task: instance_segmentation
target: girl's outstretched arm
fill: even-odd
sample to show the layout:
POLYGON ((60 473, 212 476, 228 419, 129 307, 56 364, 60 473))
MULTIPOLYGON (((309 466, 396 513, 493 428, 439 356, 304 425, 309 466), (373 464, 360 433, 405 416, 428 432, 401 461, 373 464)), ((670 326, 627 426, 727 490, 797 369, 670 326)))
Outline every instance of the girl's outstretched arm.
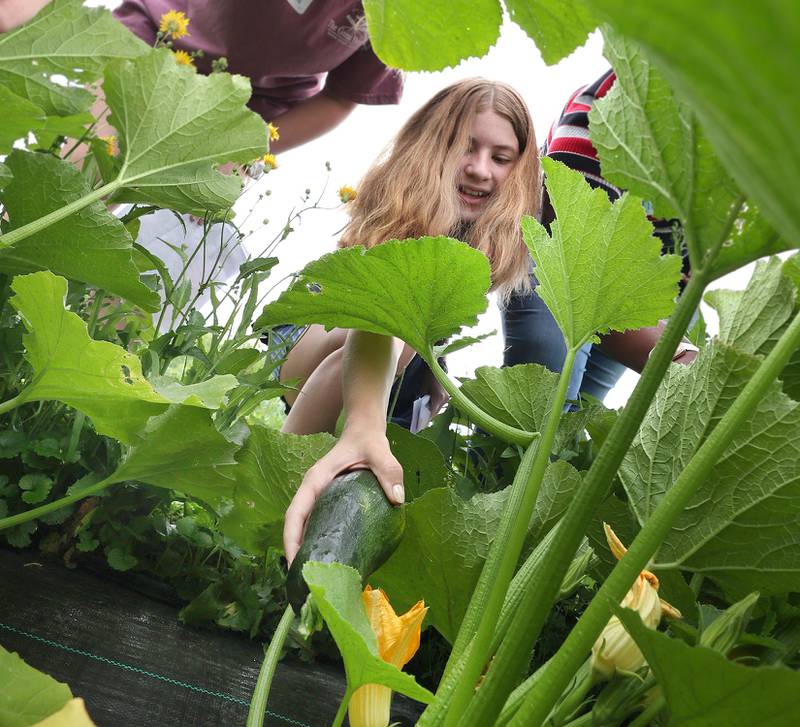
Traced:
MULTIPOLYGON (((308 470, 286 513, 283 538, 286 557, 290 564, 301 545, 305 523, 318 496, 337 474, 352 469, 371 469, 376 476, 390 502, 398 505, 404 503, 403 473, 400 464, 392 454, 386 435, 386 415, 390 390, 398 368, 402 368, 414 354, 399 340, 380 335, 357 331, 349 331, 345 345, 342 369, 342 385, 344 408, 346 419, 340 439, 330 451, 308 470)), ((301 404, 302 394, 293 406, 314 405, 310 398, 301 404)))

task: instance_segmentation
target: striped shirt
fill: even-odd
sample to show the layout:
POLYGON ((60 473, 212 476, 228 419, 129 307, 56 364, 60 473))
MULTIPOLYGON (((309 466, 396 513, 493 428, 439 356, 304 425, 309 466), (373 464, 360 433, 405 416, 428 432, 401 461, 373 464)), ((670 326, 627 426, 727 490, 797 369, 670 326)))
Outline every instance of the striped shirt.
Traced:
MULTIPOLYGON (((595 100, 603 98, 613 86, 617 76, 610 68, 597 80, 576 90, 569 99, 560 116, 551 127, 546 141, 541 150, 542 155, 553 158, 582 173, 591 186, 603 189, 612 201, 618 199, 624 191, 603 178, 597 152, 589 137, 589 112, 595 100)), ((675 241, 680 239, 680 224, 677 219, 665 220, 648 216, 654 227, 654 234, 661 240, 663 253, 674 253, 675 241)), ((542 207, 542 223, 548 225, 556 218, 545 189, 542 207)), ((684 273, 688 273, 688 255, 684 255, 684 273)))

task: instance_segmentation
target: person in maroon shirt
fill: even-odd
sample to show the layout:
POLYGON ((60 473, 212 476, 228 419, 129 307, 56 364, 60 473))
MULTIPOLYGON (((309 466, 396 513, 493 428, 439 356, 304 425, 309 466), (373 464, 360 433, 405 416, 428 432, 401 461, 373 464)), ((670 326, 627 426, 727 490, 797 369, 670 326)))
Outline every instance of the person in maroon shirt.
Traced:
MULTIPOLYGON (((214 62, 225 57, 228 71, 250 78, 253 91, 248 106, 279 129, 279 134, 270 134, 270 152, 282 152, 315 139, 340 124, 358 104, 397 104, 402 94, 403 81, 401 73, 385 66, 373 53, 360 0, 140 0, 124 0, 114 11, 115 17, 147 44, 157 44, 162 15, 181 13, 188 19, 187 33, 176 33, 169 37, 173 50, 192 54, 199 73, 211 73, 214 62)), ((218 283, 234 279, 247 256, 237 241, 237 230, 228 224, 205 231, 199 220, 186 214, 179 219, 165 209, 142 218, 137 242, 158 256, 166 264, 173 280, 190 281, 194 290, 202 291, 204 280, 210 276, 218 283), (176 250, 197 251, 205 234, 208 244, 202 244, 203 254, 183 255, 176 250)), ((7 31, 29 20, 51 0, 4 0, 0 5, 0 32, 7 31)), ((94 129, 97 136, 112 135, 116 132, 106 123, 94 129)), ((206 305, 210 297, 207 290, 195 303, 199 306, 206 305)), ((261 163, 252 165, 251 174, 258 177, 261 163)), ((95 108, 103 108, 104 100, 99 98, 95 108)))
MULTIPOLYGON (((280 138, 271 144, 271 152, 285 151, 318 137, 340 124, 358 104, 397 104, 402 96, 403 79, 398 71, 386 67, 375 55, 370 46, 361 0, 225 0, 124 0, 113 14, 134 33, 150 45, 156 42, 161 16, 168 11, 183 12, 189 20, 188 34, 172 40, 174 50, 203 51, 195 60, 199 72, 209 73, 214 61, 225 57, 228 71, 250 77, 254 92, 248 105, 266 120, 280 126, 280 138)), ((5 0, 0 6, 0 33, 30 20, 49 0, 5 0)))

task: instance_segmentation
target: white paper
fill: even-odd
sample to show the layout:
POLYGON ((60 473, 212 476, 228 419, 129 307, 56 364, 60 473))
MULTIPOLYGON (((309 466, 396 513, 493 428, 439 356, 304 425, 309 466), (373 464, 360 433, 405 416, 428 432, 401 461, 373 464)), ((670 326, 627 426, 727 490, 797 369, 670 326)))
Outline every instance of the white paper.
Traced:
POLYGON ((428 426, 432 418, 430 407, 430 396, 426 394, 414 401, 412 412, 412 418, 410 428, 411 433, 415 434, 428 426))

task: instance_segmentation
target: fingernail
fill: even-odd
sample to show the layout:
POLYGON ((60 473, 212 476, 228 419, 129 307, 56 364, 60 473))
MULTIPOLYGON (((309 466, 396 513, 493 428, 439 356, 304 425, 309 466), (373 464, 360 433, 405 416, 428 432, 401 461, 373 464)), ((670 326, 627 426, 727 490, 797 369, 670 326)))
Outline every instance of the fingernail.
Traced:
POLYGON ((403 504, 405 500, 405 494, 403 486, 399 484, 395 484, 393 487, 393 492, 395 499, 398 504, 403 504))

